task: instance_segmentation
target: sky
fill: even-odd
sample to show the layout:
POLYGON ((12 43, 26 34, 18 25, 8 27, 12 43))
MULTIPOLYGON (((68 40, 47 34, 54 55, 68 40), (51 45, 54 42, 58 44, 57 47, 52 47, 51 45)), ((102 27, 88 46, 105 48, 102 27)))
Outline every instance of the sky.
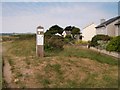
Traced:
MULTIPOLYGON (((34 0, 31 0, 24 2, 13 2, 10 0, 2 0, 2 3, 0 3, 0 11, 3 11, 1 12, 0 13, 0 25, 2 25, 1 32, 6 33, 30 33, 35 33, 36 31, 36 27, 40 25, 44 27, 45 31, 49 29, 52 26, 57 24, 58 25, 63 28, 64 28, 67 26, 75 26, 81 29, 81 30, 86 26, 92 23, 95 23, 97 26, 100 22, 100 19, 104 19, 103 18, 107 20, 118 15, 118 4, 117 0, 116 1, 116 2, 76 2, 66 2, 68 1, 64 2, 61 0, 63 2, 38 2, 40 0, 35 0, 37 2, 32 2, 34 0), (5 2, 8 1, 10 2, 5 2)), ((45 0, 48 1, 50 0, 45 0)), ((53 0, 56 1, 58 0, 53 0)), ((21 0, 17 0, 19 1, 21 0)), ((75 0, 77 1, 79 0, 75 0)))
MULTIPOLYGON (((3 2, 97 2, 99 1, 97 0, 0 0, 3 2)), ((118 2, 120 0, 100 0, 99 2, 118 2)))

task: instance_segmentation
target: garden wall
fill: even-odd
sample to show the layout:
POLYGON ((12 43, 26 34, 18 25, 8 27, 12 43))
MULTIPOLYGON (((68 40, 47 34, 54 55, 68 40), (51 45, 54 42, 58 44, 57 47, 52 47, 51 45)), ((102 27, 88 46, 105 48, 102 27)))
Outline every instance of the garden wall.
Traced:
POLYGON ((120 53, 115 52, 111 52, 104 50, 97 49, 93 47, 90 47, 90 49, 97 51, 101 53, 103 53, 117 58, 120 58, 120 53))

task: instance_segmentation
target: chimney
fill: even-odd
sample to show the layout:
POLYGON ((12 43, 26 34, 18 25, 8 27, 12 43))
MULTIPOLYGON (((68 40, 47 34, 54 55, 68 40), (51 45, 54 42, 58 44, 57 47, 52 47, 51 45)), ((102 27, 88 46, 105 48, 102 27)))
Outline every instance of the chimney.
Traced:
POLYGON ((104 23, 105 21, 105 19, 101 19, 100 22, 100 23, 104 23))

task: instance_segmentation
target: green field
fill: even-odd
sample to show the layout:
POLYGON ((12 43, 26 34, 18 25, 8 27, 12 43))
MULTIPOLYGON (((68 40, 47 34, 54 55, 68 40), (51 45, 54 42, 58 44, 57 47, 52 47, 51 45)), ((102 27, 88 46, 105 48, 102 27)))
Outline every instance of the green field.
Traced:
POLYGON ((32 39, 28 40, 20 40, 11 42, 7 42, 3 44, 4 48, 6 48, 7 53, 6 55, 4 51, 3 59, 8 60, 8 61, 12 68, 11 67, 12 75, 12 79, 11 84, 12 82, 14 87, 27 88, 35 88, 33 87, 40 88, 46 87, 49 88, 117 88, 118 86, 118 63, 117 59, 109 56, 107 56, 91 50, 76 46, 71 46, 65 45, 63 51, 53 51, 45 52, 45 56, 44 58, 40 58, 36 57, 35 40, 32 39))

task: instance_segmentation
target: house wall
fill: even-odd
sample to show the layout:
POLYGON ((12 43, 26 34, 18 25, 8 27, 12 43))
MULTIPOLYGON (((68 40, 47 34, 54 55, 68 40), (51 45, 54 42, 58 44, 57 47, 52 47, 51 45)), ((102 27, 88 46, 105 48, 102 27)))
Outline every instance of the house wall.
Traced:
POLYGON ((118 27, 118 35, 116 36, 120 35, 120 24, 118 27))
POLYGON ((116 36, 120 35, 120 26, 119 29, 116 25, 115 27, 115 23, 117 23, 119 21, 117 20, 111 23, 105 27, 97 28, 96 31, 97 34, 102 34, 112 36, 116 36))
POLYGON ((88 41, 92 39, 92 36, 93 38, 95 34, 96 36, 96 27, 95 29, 96 25, 94 24, 92 24, 83 29, 82 34, 83 37, 82 40, 87 41, 88 41))
POLYGON ((102 28, 97 28, 96 31, 97 36, 98 34, 102 34, 106 35, 107 34, 106 29, 105 27, 100 27, 102 28))
POLYGON ((116 36, 116 32, 117 34, 115 23, 117 23, 119 21, 117 20, 115 21, 108 25, 107 25, 106 29, 107 27, 107 35, 112 36, 116 36))
POLYGON ((65 31, 64 30, 62 34, 64 38, 65 36, 66 38, 66 34, 67 35, 65 31))
POLYGON ((116 25, 116 30, 115 35, 118 36, 120 35, 120 25, 116 25))

